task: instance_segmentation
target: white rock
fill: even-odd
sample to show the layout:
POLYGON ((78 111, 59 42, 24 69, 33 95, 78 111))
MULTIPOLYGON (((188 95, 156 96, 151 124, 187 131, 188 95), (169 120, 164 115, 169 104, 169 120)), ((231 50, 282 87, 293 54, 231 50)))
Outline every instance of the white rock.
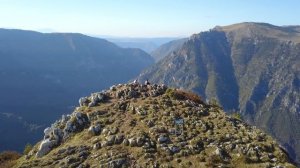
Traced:
POLYGON ((97 143, 95 144, 94 144, 93 148, 94 150, 98 150, 101 146, 101 143, 97 143))
POLYGON ((172 146, 168 148, 174 153, 176 153, 180 151, 180 148, 176 146, 172 146))
POLYGON ((220 155, 221 153, 219 148, 218 147, 215 151, 216 156, 217 155, 220 155))
POLYGON ((40 145, 38 152, 36 153, 36 157, 38 157, 38 158, 43 156, 45 155, 50 151, 51 151, 52 148, 56 145, 56 141, 55 140, 51 140, 47 139, 45 140, 43 140, 40 145))
POLYGON ((116 86, 114 85, 110 87, 110 90, 115 91, 116 90, 116 86))
POLYGON ((87 97, 83 97, 79 99, 79 103, 80 107, 85 106, 86 106, 87 102, 88 102, 88 98, 87 97))
POLYGON ((108 134, 109 130, 110 129, 104 128, 102 131, 103 134, 108 134))
POLYGON ((132 147, 137 145, 136 139, 134 138, 130 138, 129 140, 128 138, 129 145, 132 146, 132 147))
POLYGON ((160 135, 158 139, 159 144, 160 143, 164 143, 168 141, 170 139, 168 137, 164 135, 160 135))
POLYGON ((60 120, 64 123, 70 120, 71 116, 69 115, 62 115, 62 120, 60 120))
POLYGON ((44 129, 44 133, 45 135, 49 135, 51 133, 52 129, 51 127, 48 127, 44 129))
POLYGON ((88 132, 92 134, 92 135, 96 135, 100 133, 101 129, 101 127, 98 123, 95 127, 94 125, 89 127, 88 132))

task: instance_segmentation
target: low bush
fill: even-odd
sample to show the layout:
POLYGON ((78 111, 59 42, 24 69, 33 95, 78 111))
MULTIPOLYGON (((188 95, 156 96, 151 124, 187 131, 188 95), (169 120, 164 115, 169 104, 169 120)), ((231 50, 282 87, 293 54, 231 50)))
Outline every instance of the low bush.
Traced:
POLYGON ((190 100, 196 103, 203 104, 204 104, 204 103, 201 98, 201 97, 196 94, 195 94, 191 92, 181 90, 173 89, 167 89, 166 94, 171 97, 179 100, 190 100))
POLYGON ((27 143, 24 148, 23 154, 26 155, 30 152, 33 147, 30 143, 27 143))
POLYGON ((235 118, 239 120, 242 120, 243 119, 241 114, 237 112, 236 112, 231 115, 234 119, 235 118))
POLYGON ((223 162, 219 155, 213 154, 214 155, 210 155, 207 159, 206 166, 210 168, 214 168, 219 166, 219 164, 223 163, 223 162))

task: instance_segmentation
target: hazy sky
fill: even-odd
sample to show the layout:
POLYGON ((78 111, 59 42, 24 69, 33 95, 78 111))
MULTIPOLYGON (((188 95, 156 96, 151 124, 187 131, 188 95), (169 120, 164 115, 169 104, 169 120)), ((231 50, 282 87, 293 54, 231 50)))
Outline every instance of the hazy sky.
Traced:
POLYGON ((226 25, 234 23, 247 21, 262 22, 266 22, 277 25, 300 25, 300 0, 198 0, 0 0, 0 27, 5 28, 13 28, 43 31, 70 32, 78 32, 93 35, 108 35, 130 37, 152 37, 175 36, 188 36, 194 33, 210 29, 217 25, 226 25))

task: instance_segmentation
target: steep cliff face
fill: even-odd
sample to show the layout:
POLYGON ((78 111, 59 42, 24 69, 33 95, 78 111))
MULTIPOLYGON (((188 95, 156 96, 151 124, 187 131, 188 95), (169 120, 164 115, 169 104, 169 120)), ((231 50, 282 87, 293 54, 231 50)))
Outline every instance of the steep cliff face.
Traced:
POLYGON ((207 32, 203 32, 192 36, 178 51, 167 56, 167 57, 143 72, 139 77, 140 80, 148 79, 153 82, 162 83, 195 91, 202 96, 208 99, 216 98, 226 111, 239 111, 249 123, 256 125, 273 135, 289 152, 295 160, 300 161, 300 136, 299 132, 300 120, 299 116, 300 112, 299 104, 300 94, 300 32, 297 26, 280 27, 262 23, 243 23, 222 27, 217 27, 207 32))
POLYGON ((142 85, 137 83, 114 85, 108 90, 92 94, 88 97, 84 97, 79 100, 79 105, 72 114, 63 116, 44 131, 44 139, 33 147, 29 154, 18 160, 15 167, 132 167, 248 167, 296 167, 290 163, 287 155, 272 138, 254 127, 246 124, 238 118, 226 115, 218 105, 204 103, 198 95, 178 89, 169 88, 164 85, 142 85))

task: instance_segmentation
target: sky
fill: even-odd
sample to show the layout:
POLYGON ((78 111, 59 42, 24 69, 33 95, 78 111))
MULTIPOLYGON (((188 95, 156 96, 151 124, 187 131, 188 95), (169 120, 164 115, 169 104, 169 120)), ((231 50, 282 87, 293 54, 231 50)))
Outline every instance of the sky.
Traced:
POLYGON ((121 37, 185 37, 199 32, 208 30, 218 25, 222 26, 242 22, 264 22, 276 25, 300 25, 300 0, 0 0, 0 28, 7 28, 31 30, 45 32, 76 32, 91 35, 103 35, 121 37))

